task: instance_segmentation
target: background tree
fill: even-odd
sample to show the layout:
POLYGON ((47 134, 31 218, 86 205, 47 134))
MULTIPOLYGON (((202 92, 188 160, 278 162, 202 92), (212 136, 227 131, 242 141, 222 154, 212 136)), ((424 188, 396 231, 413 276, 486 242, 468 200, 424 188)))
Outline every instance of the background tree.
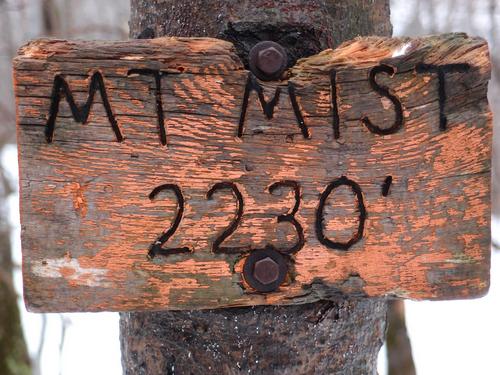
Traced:
MULTIPOLYGON (((12 188, 0 164, 0 302, 0 373, 7 375, 24 375, 30 374, 30 362, 21 326, 17 301, 18 297, 13 284, 13 264, 11 255, 10 228, 6 203, 7 198, 12 192, 12 188)), ((13 129, 11 125, 15 118, 12 107, 0 102, 0 155, 2 149, 6 144, 14 142, 13 129)), ((4 41, 1 56, 13 57, 15 49, 11 35, 11 24, 7 13, 3 10, 6 5, 5 0, 0 0, 0 27, 4 41)))

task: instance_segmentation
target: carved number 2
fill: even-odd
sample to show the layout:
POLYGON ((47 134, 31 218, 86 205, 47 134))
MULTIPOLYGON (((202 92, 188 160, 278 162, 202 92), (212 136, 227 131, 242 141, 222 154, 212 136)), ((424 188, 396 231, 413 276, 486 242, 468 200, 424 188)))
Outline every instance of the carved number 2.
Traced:
POLYGON ((149 247, 148 256, 153 259, 157 255, 167 255, 183 253, 189 253, 190 251, 189 247, 173 248, 164 248, 162 247, 176 231, 182 219, 184 208, 184 198, 181 190, 176 184, 165 184, 157 187, 149 194, 149 199, 152 200, 161 192, 167 190, 173 191, 176 197, 178 206, 176 216, 173 223, 170 228, 162 233, 149 247))
POLYGON ((287 249, 280 249, 279 251, 283 253, 289 254, 297 252, 302 249, 305 243, 303 229, 300 223, 296 220, 295 215, 299 209, 301 196, 300 195, 300 188, 299 184, 295 181, 286 180, 274 183, 269 187, 269 192, 272 194, 277 189, 281 187, 291 187, 294 193, 295 202, 294 206, 290 212, 286 214, 279 215, 277 219, 278 223, 284 222, 288 222, 292 224, 296 230, 298 239, 296 243, 291 248, 287 249))
POLYGON ((213 243, 212 250, 215 253, 240 253, 248 249, 248 247, 224 247, 220 245, 226 240, 229 236, 235 232, 241 220, 243 214, 244 206, 243 198, 241 193, 238 188, 234 183, 230 182, 219 182, 212 186, 212 188, 208 191, 206 195, 207 199, 212 199, 214 193, 218 190, 229 189, 232 193, 236 200, 237 207, 236 214, 234 218, 227 228, 215 239, 213 243))

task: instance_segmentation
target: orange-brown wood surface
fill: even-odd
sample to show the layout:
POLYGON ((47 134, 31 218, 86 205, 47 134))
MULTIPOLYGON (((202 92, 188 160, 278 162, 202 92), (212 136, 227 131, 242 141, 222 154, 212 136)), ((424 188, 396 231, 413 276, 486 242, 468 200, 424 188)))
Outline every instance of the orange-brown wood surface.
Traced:
POLYGON ((13 66, 17 101, 24 287, 26 304, 31 311, 71 311, 191 309, 267 304, 298 304, 342 294, 428 299, 470 298, 485 294, 489 286, 491 117, 486 98, 490 69, 487 42, 461 34, 448 34, 417 39, 360 38, 297 62, 279 82, 258 82, 268 103, 279 86, 280 96, 272 116, 266 117, 255 90, 251 90, 245 112, 244 97, 249 75, 229 42, 213 39, 162 39, 119 42, 76 42, 39 39, 21 48, 13 66), (304 247, 285 257, 289 269, 284 281, 276 291, 265 293, 255 291, 241 274, 248 255, 268 245, 280 251, 294 246, 298 236, 293 224, 276 218, 291 212, 296 200, 290 186, 268 191, 273 182, 297 181, 301 197, 295 218, 304 231, 304 247), (98 88, 87 121, 76 122, 62 90, 53 95, 54 83, 64 79, 83 113, 92 79, 101 76, 109 105, 107 112, 98 88), (184 212, 178 228, 162 248, 189 248, 189 253, 147 256, 153 242, 172 225, 180 204, 171 188, 150 196, 154 189, 165 184, 177 184, 184 199, 184 212), (220 247, 240 247, 233 253, 216 253, 212 244, 234 219, 238 204, 229 189, 220 189, 207 199, 207 192, 218 182, 231 182, 241 191, 243 215, 236 229, 220 247), (350 179, 360 188, 366 214, 360 237, 347 250, 325 246, 318 238, 318 225, 329 240, 344 243, 356 236, 362 215, 358 198, 346 184, 335 189, 327 198, 324 193, 330 182, 350 179), (397 123, 397 102, 401 104, 401 128, 388 136, 370 131, 366 118, 382 132, 397 123), (57 96, 61 99, 51 136, 49 122, 57 96), (159 132, 158 104, 163 108, 165 139, 159 132), (457 63, 458 69, 431 70, 429 65, 442 67, 457 63), (317 219, 322 194, 324 199, 323 221, 317 219), (370 82, 370 72, 381 66, 385 68, 370 82), (379 92, 375 86, 388 88, 388 93, 379 92))

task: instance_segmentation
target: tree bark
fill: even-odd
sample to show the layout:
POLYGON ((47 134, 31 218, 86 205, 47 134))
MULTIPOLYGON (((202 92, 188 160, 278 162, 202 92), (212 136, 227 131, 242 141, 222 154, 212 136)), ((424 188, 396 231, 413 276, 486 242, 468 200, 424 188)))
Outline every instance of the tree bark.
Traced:
POLYGON ((135 38, 149 38, 165 36, 208 37, 215 37, 233 42, 241 58, 246 63, 250 48, 260 40, 273 40, 286 47, 289 58, 289 64, 294 64, 297 58, 313 55, 325 49, 337 46, 342 42, 360 35, 372 35, 391 36, 391 30, 389 0, 255 0, 251 1, 245 0, 183 0, 131 0, 130 37, 135 38))
POLYGON ((376 374, 376 358, 384 337, 386 310, 386 304, 383 300, 359 299, 361 300, 325 301, 312 304, 285 307, 263 306, 202 311, 134 313, 121 313, 122 362, 125 374, 233 374, 242 373, 265 374, 376 374))
MULTIPOLYGON (((227 374, 246 373, 269 374, 376 374, 376 359, 385 334, 386 302, 382 299, 355 299, 347 297, 299 306, 263 306, 202 311, 172 311, 141 313, 122 313, 120 320, 123 374, 227 374)), ((234 43, 239 55, 246 65, 249 49, 259 40, 274 40, 286 48, 289 55, 288 65, 293 65, 298 58, 309 56, 327 48, 333 48, 342 42, 358 35, 391 35, 388 0, 281 0, 260 0, 252 1, 216 0, 208 2, 201 0, 131 0, 130 34, 132 38, 150 38, 164 36, 206 36, 222 38, 234 43)))

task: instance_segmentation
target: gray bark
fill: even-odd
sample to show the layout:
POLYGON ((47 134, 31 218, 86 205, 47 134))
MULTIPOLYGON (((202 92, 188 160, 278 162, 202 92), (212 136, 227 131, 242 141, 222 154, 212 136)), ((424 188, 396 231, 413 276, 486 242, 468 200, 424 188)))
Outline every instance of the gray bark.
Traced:
POLYGON ((124 374, 237 374, 241 373, 264 374, 376 374, 376 359, 383 340, 385 328, 386 304, 383 300, 360 299, 333 302, 325 301, 312 304, 285 307, 263 306, 204 311, 133 313, 122 313, 120 325, 124 374))
MULTIPOLYGON (((385 330, 386 302, 382 299, 354 299, 346 296, 333 300, 298 306, 267 306, 199 311, 175 311, 122 313, 120 320, 123 374, 229 374, 244 373, 267 374, 375 374, 377 354, 383 342, 385 330)), ((130 36, 134 38, 148 38, 164 36, 208 36, 221 38, 234 42, 238 53, 245 63, 249 49, 258 41, 267 39, 277 41, 285 47, 289 54, 289 66, 298 58, 308 56, 357 36, 374 34, 389 36, 392 30, 389 18, 389 0, 347 0, 335 1, 287 0, 283 1, 267 0, 248 1, 222 0, 207 1, 199 0, 131 0, 130 36)))
POLYGON ((231 41, 235 44, 241 58, 246 63, 249 49, 260 40, 273 40, 285 46, 290 58, 289 63, 293 64, 297 58, 311 55, 328 48, 333 48, 342 42, 360 35, 375 35, 390 36, 392 32, 388 0, 269 0, 191 0, 187 1, 171 0, 131 0, 130 37, 135 38, 148 38, 164 36, 200 36, 215 37, 231 41))

